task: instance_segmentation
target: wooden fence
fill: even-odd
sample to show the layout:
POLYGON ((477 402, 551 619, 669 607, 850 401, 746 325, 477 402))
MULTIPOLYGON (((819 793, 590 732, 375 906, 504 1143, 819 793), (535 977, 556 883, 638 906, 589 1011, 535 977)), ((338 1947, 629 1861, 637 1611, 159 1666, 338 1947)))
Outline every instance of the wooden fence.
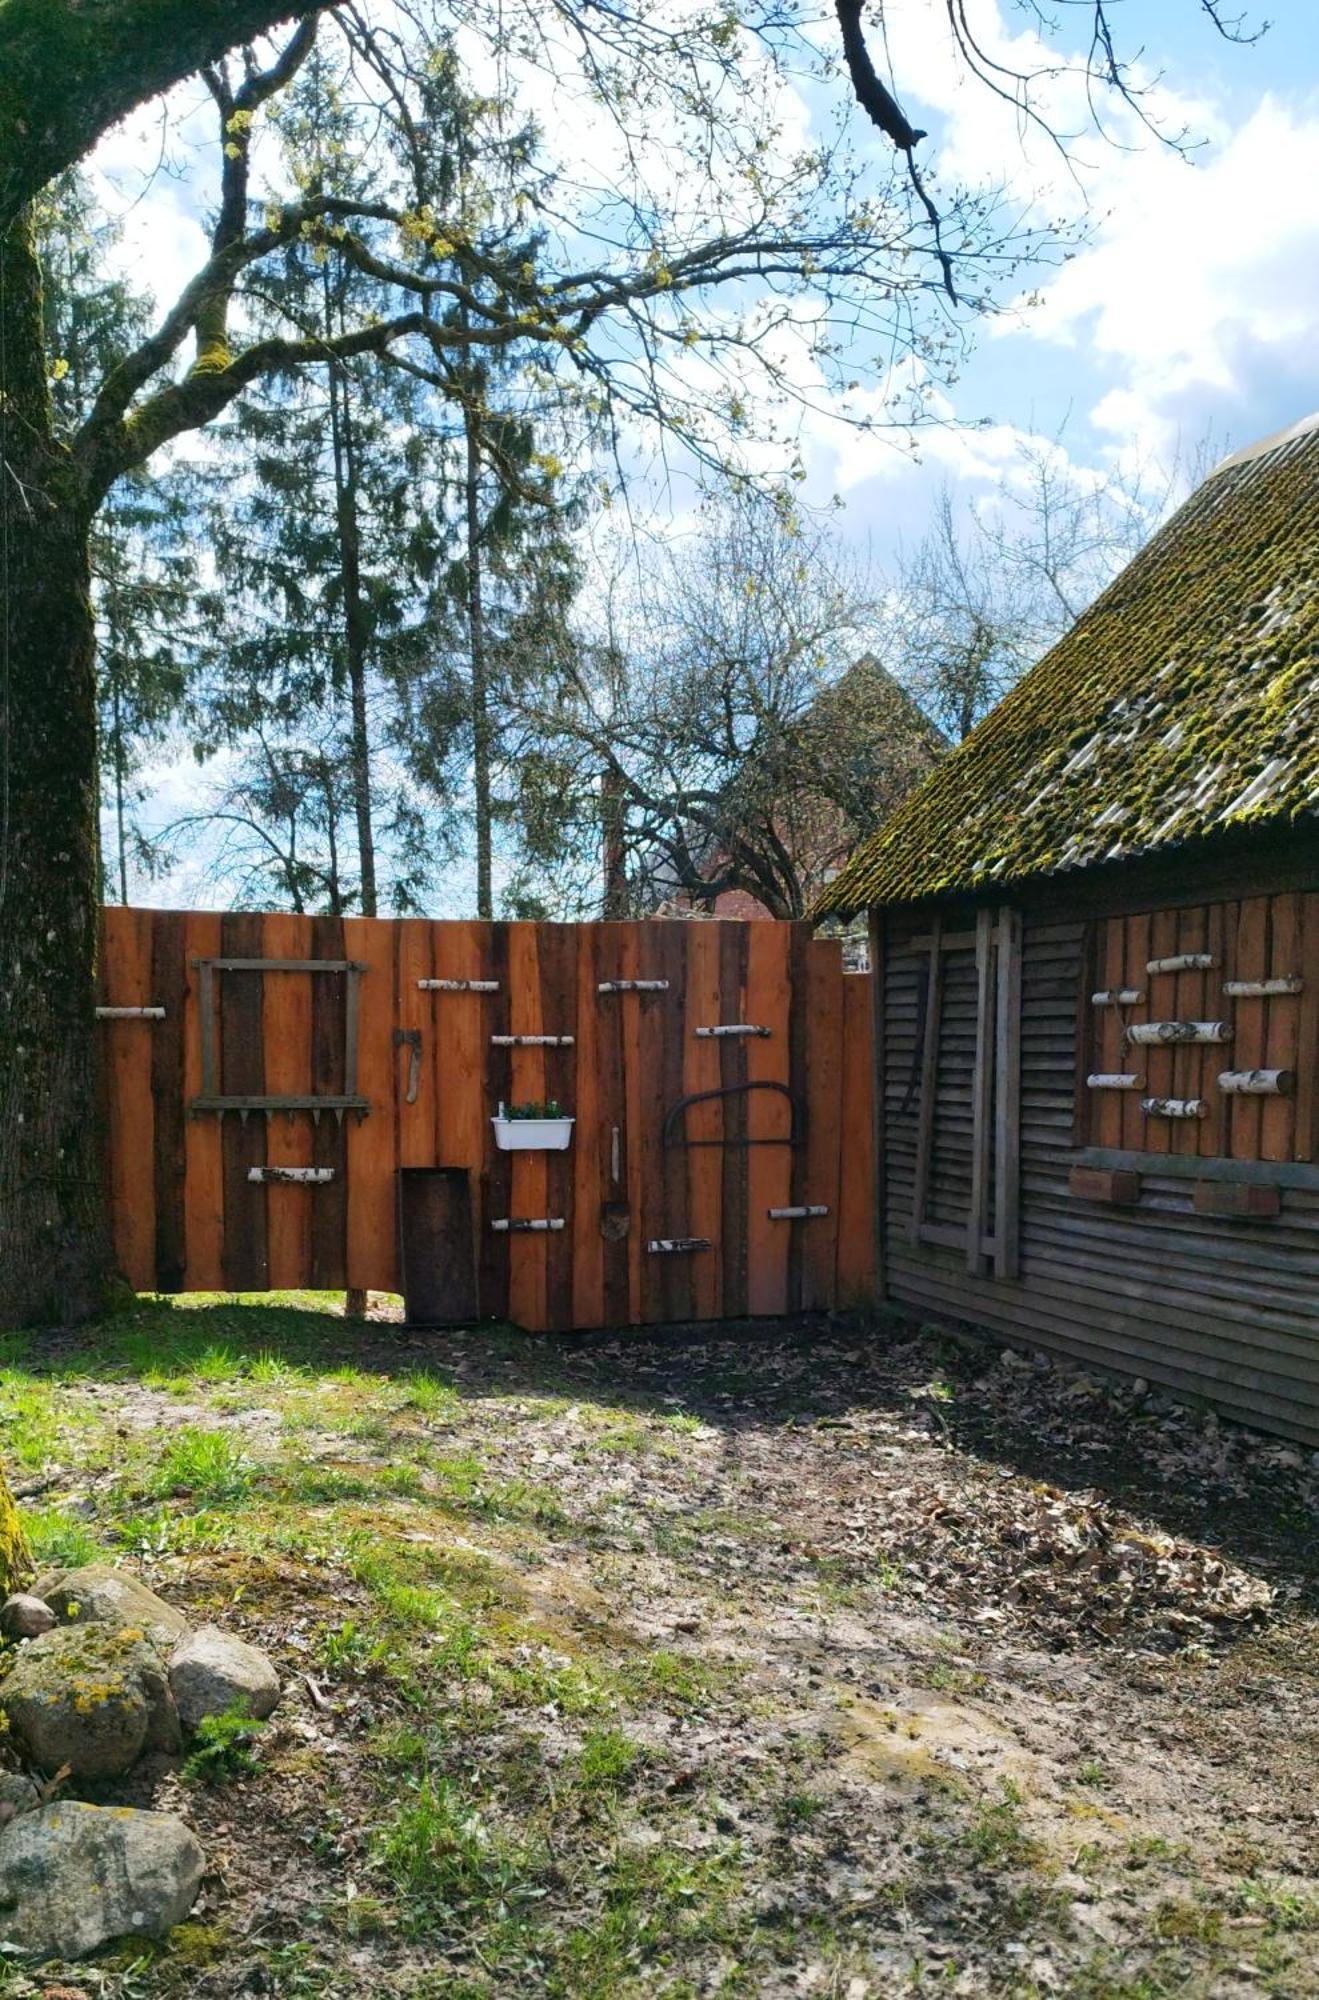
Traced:
POLYGON ((692 921, 560 925, 173 913, 117 907, 105 910, 100 984, 107 1160, 118 1261, 138 1290, 400 1289, 399 1170, 440 1167, 465 1170, 470 1190, 479 1311, 537 1331, 776 1314, 864 1301, 874 1286, 869 977, 843 974, 839 944, 813 938, 807 925, 692 921), (559 1154, 497 1151, 490 1119, 498 1104, 554 1098, 576 1117, 572 1148, 559 1154), (536 1220, 554 1225, 537 1233, 492 1226, 536 1220), (766 1031, 715 1036, 697 1032, 718 1025, 766 1031), (276 1167, 318 1172, 287 1181, 269 1175, 276 1167), (775 1217, 778 1209, 818 1209, 808 1217, 775 1217))

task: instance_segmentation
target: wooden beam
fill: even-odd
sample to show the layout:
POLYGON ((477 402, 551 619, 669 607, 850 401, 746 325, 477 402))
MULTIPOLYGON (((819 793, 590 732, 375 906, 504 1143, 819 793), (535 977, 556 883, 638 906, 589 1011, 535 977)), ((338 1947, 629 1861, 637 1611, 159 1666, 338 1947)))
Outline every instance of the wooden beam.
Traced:
POLYGON ((989 1228, 989 1207, 993 1145, 993 1116, 995 1063, 994 986, 996 958, 994 913, 986 908, 977 913, 976 944, 977 1005, 975 1054, 972 1081, 972 1184, 966 1231, 966 1268, 972 1276, 982 1275, 985 1258, 981 1246, 989 1228))
POLYGON ((1280 1213, 1281 1199, 1279 1188, 1275 1185, 1200 1180, 1194 1184, 1192 1198, 1194 1213, 1204 1216, 1267 1219, 1274 1218, 1280 1213))
POLYGON ((1016 1279, 1019 1269, 1021 1000, 1022 970, 1022 923, 1019 911, 1004 908, 998 920, 997 975, 995 1146, 995 1230, 994 1275, 1001 1279, 1016 1279))
POLYGON ((1104 1169, 1078 1165, 1071 1168, 1068 1181, 1068 1192, 1073 1196, 1091 1201, 1123 1206, 1132 1206, 1138 1202, 1141 1188, 1141 1175, 1128 1169, 1104 1169))
POLYGON ((919 1242, 921 1226, 924 1220, 931 1164, 937 1084, 937 1070, 942 993, 942 920, 936 916, 929 941, 926 1005, 917 1127, 917 1137, 910 1233, 912 1242, 919 1242))
POLYGON ((870 997, 872 1040, 872 1147, 875 1298, 881 1304, 886 1296, 886 1198, 887 1176, 886 1149, 886 929, 883 911, 873 908, 868 919, 870 997))

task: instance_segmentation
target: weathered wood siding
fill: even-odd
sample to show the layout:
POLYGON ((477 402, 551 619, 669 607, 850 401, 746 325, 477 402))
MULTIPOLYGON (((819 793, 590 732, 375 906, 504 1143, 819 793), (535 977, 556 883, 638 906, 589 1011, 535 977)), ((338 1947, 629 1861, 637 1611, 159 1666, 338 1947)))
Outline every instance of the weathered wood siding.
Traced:
MULTIPOLYGON (((1108 1153, 1085 1147, 1088 1114, 1081 1071, 1090 1053, 1085 1010, 1092 988, 1120 984, 1116 964, 1097 979, 1092 955, 1109 947, 1111 928, 1026 913, 1022 927, 1020 1273, 1015 1279, 972 1276, 958 1247, 910 1240, 918 1094, 913 1085, 923 959, 910 940, 930 928, 930 917, 887 913, 883 995, 882 1228, 884 1293, 911 1308, 984 1324, 1015 1342, 1059 1352, 1085 1364, 1141 1376, 1282 1435, 1319 1446, 1319 1169, 1290 1161, 1278 1165, 1184 1158, 1142 1150, 1139 1127, 1115 1128, 1108 1153), (1271 1219, 1196 1215, 1192 1189, 1203 1176, 1228 1180, 1267 1176, 1279 1189, 1279 1214, 1271 1219), (1131 1208, 1082 1198, 1067 1189, 1072 1165, 1095 1158, 1139 1172, 1139 1197, 1131 1208)), ((971 1187, 970 990, 963 976, 948 1004, 949 1043, 939 1070, 939 1125, 932 1157, 932 1199, 952 1223, 967 1213, 971 1187)), ((1313 1075, 1316 1057, 1313 1007, 1298 1011, 1297 1073, 1313 1075)))
POLYGON ((116 1252, 125 1276, 139 1290, 399 1289, 398 1168, 446 1167, 469 1173, 481 1312, 540 1330, 786 1313, 867 1300, 874 1288, 869 978, 844 974, 838 942, 813 938, 804 924, 669 921, 583 925, 308 918, 274 914, 188 915, 113 907, 104 912, 99 1005, 164 1010, 159 1018, 108 1017, 101 1024, 108 1176, 116 1252), (367 1109, 213 1110, 197 1098, 346 1095, 351 986, 342 971, 212 969, 211 1081, 205 1079, 201 965, 214 959, 353 964, 357 999, 355 1092, 367 1109), (569 1151, 501 1153, 490 1126, 496 1104, 554 1097, 577 1119, 569 1151), (707 1099, 690 1107, 667 1145, 664 1122, 683 1097, 750 1081, 785 1087, 797 1104, 796 1144, 784 1089, 707 1099), (552 1232, 494 1231, 495 1220, 560 1221, 552 1232), (653 1254, 650 1241, 706 1238, 708 1249, 653 1254), (739 1022, 768 1030, 754 1037, 713 1037, 696 1031, 739 1022), (601 982, 664 982, 659 990, 600 993, 601 982), (320 1179, 262 1179, 270 1168, 322 1170, 320 1179), (627 1231, 604 1227, 606 1205, 627 1212, 627 1231), (827 1213, 786 1220, 769 1211, 813 1206, 827 1213), (510 1046, 509 1036, 557 1039, 510 1046))

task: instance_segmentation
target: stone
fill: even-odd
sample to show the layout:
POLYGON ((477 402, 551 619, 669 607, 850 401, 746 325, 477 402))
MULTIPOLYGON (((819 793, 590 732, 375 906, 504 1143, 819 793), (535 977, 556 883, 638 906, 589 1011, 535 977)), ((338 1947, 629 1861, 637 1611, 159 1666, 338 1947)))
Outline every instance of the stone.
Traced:
POLYGON ((41 1792, 34 1781, 20 1773, 0 1768, 0 1827, 19 1814, 33 1810, 41 1804, 41 1792))
POLYGON ((185 1728, 195 1729, 204 1718, 236 1709, 258 1720, 267 1717, 279 1702, 281 1687, 275 1669, 265 1654, 215 1625, 203 1625, 192 1632, 174 1649, 169 1662, 170 1684, 179 1716, 185 1728))
POLYGON ((81 1959, 109 1940, 121 1937, 158 1935, 185 1919, 196 1898, 205 1866, 202 1850, 189 1828, 173 1815, 125 1808, 113 1809, 62 1801, 25 1814, 0 1831, 0 1934, 36 1961, 81 1959))
POLYGON ((18 1593, 8 1598, 0 1609, 0 1634, 9 1639, 18 1640, 30 1639, 51 1628, 58 1622, 55 1613, 43 1599, 31 1594, 18 1593))
POLYGON ((182 1743, 178 1717, 161 1657, 139 1629, 74 1624, 47 1632, 23 1646, 0 1687, 0 1710, 6 1715, 14 1740, 30 1762, 49 1775, 67 1767, 77 1779, 101 1779, 123 1775, 145 1751, 176 1752, 182 1743))
POLYGON ((140 1628, 166 1654, 189 1630, 186 1618, 126 1571, 94 1563, 72 1571, 55 1572, 37 1579, 35 1594, 46 1601, 62 1623, 77 1621, 140 1628))

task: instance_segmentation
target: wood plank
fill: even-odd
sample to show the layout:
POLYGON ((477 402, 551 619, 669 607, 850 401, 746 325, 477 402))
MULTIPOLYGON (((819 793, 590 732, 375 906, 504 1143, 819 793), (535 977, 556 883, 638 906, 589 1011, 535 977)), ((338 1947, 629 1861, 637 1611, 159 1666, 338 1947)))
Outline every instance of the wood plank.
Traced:
MULTIPOLYGON (((1177 973, 1175 981, 1175 1018, 1179 1020, 1220 1019, 1223 1014, 1221 990, 1222 969, 1208 971, 1197 969, 1177 973)), ((1176 1044, 1173 1051, 1174 1098, 1210 1098, 1204 1080, 1218 1064, 1218 1054, 1198 1044, 1176 1044)), ((1177 954, 1206 954, 1208 946, 1208 907, 1199 905, 1179 911, 1177 954)), ((1201 1150, 1200 1120, 1174 1120, 1168 1149, 1178 1156, 1194 1156, 1201 1150)))
POLYGON ((598 994, 598 984, 606 976, 600 968, 598 925, 581 924, 575 930, 575 1028, 577 1056, 574 1110, 576 1121, 573 1140, 572 1325, 583 1329, 601 1327, 605 1322, 603 1240, 601 1225, 604 1204, 611 1196, 606 1184, 610 1169, 608 1132, 602 1128, 600 1081, 600 1037, 609 1035, 608 1015, 618 1009, 627 996, 598 994))
MULTIPOLYGON (((624 1118, 627 1196, 632 1224, 626 1242, 628 1268, 628 1295, 626 1323, 637 1325, 643 1322, 648 1285, 654 1282, 646 1273, 647 1258, 644 1219, 647 1205, 644 1161, 646 1084, 641 1053, 643 1011, 635 1005, 622 1009, 624 1118)), ((641 977, 640 924, 626 923, 619 926, 619 977, 628 981, 641 977)))
POLYGON ((829 1217, 803 1227, 801 1304, 807 1311, 832 1309, 837 1297, 837 1244, 841 1158, 842 1106, 843 973, 841 947, 837 940, 817 938, 810 941, 806 950, 804 992, 794 991, 794 1019, 804 1023, 806 1144, 797 1151, 804 1164, 803 1202, 828 1206, 829 1217))
MULTIPOLYGON (((632 1238, 638 1235, 638 1223, 630 1202, 629 1142, 625 1069, 626 995, 602 997, 596 1014, 598 1155, 599 1159, 597 1214, 594 1220, 601 1233, 602 1325, 624 1327, 630 1320, 632 1238)), ((617 921, 591 927, 591 966, 600 981, 626 978, 625 939, 630 927, 617 921)))
MULTIPOLYGON (((719 1319, 723 1308, 722 1199, 722 1146, 718 1144, 684 1145, 680 1140, 722 1141, 724 1126, 723 1104, 717 1098, 687 1109, 670 1150, 685 1164, 690 1234, 708 1239, 716 1246, 713 1252, 690 1258, 694 1316, 705 1321, 719 1319)), ((683 1017, 673 1025, 683 1047, 682 1095, 720 1088, 721 1058, 719 1042, 695 1037, 694 1027, 721 1019, 721 923, 695 920, 687 926, 685 1007, 683 1017)))
MULTIPOLYGON (((1229 1113, 1224 1094, 1215 1087, 1219 1068, 1233 1065, 1216 1062, 1211 1053, 1206 1051, 1202 1075, 1203 1093, 1210 1105, 1209 1115, 1194 1126, 1198 1154, 1203 1157, 1218 1157, 1226 1150, 1229 1113)), ((1216 1016, 1221 1015, 1230 1021, 1232 1017, 1231 1005, 1225 1005, 1221 989, 1226 961, 1226 936, 1230 913, 1222 903, 1214 903, 1207 910, 1207 950, 1217 959, 1217 969, 1206 979, 1206 1004, 1216 1016)))
POLYGON ((152 927, 151 1003, 164 1006, 165 1017, 151 1025, 151 1085, 154 1120, 155 1240, 154 1251, 154 1280, 157 1290, 175 1294, 183 1289, 186 1275, 186 1178, 184 1046, 185 1038, 185 919, 181 913, 157 912, 152 927))
MULTIPOLYGON (((249 1181, 250 1168, 266 1164, 266 1117, 259 1112, 244 1118, 232 1112, 223 1114, 221 1132, 224 1188, 224 1271, 226 1288, 232 1291, 262 1291, 268 1288, 267 1188, 249 1181)), ((227 1095, 259 1095, 264 1092, 263 981, 268 975, 247 971, 229 971, 214 975, 221 1011, 219 1044, 221 1093, 227 1095)), ((263 919, 257 914, 226 914, 221 923, 222 956, 257 959, 264 956, 263 919)))
MULTIPOLYGON (((670 1240, 701 1235, 690 1222, 686 1148, 676 1146, 663 1147, 663 1125, 668 1112, 685 1094, 688 934, 695 926, 683 921, 667 920, 653 926, 655 973, 648 975, 668 981, 667 992, 633 997, 630 1003, 643 1005, 651 999, 659 1037, 658 1094, 655 1105, 657 1162, 663 1188, 661 1236, 670 1240)), ((656 1258, 661 1280, 664 1321, 671 1323, 687 1322, 697 1317, 695 1273, 697 1265, 711 1265, 715 1261, 712 1252, 690 1256, 678 1255, 656 1258)))
MULTIPOLYGON (((1110 918, 1100 922, 1097 928, 1099 962, 1095 982, 1097 989, 1112 990, 1125 985, 1126 941, 1124 919, 1110 918)), ((1100 1072, 1120 1073, 1127 1067, 1122 1038, 1122 1018, 1117 1009, 1105 1008, 1101 1010, 1088 1009, 1094 1025, 1095 1051, 1094 1068, 1100 1072)), ((1119 1144, 1123 1135, 1122 1107, 1105 1095, 1092 1095, 1090 1101, 1090 1132, 1095 1144, 1119 1144)))
MULTIPOLYGON (((188 1291, 214 1292, 223 1286, 223 1174, 220 1120, 215 1112, 187 1115, 184 1138, 185 1162, 185 1286, 188 1291)), ((197 958, 213 958, 220 954, 221 919, 218 913, 188 913, 184 923, 186 989, 184 1004, 184 1107, 202 1092, 201 1019, 198 992, 199 976, 192 962, 197 958)))
POLYGON ((1067 1186, 1070 1195, 1086 1200, 1116 1205, 1133 1205, 1139 1200, 1141 1188, 1141 1176, 1129 1170, 1108 1170, 1077 1165, 1070 1170, 1067 1186))
MULTIPOLYGON (((779 1316, 787 1310, 790 1230, 769 1218, 769 1208, 789 1205, 791 1196, 792 1148, 776 1144, 751 1147, 748 1154, 747 1285, 748 1311, 755 1316, 779 1316)), ((769 1036, 748 1041, 747 1071, 748 1081, 789 1083, 790 1053, 790 958, 793 930, 789 925, 758 920, 749 924, 745 1019, 769 1028, 769 1036)), ((748 1135, 753 1138, 783 1138, 790 1132, 790 1106, 780 1094, 757 1090, 748 1096, 748 1135)))
MULTIPOLYGON (((153 1289, 155 1283, 156 1243, 152 1037, 158 1024, 148 1019, 107 1020, 99 1023, 109 1138, 111 1220, 116 1261, 126 1281, 137 1290, 153 1289)), ((102 989, 106 998, 97 1004, 138 1007, 157 1004, 151 992, 153 912, 114 905, 105 910, 102 937, 102 989)))
MULTIPOLYGON (((1143 1095, 1166 1097, 1173 1096, 1173 1053, 1170 1046, 1157 1045, 1141 1051, 1143 1062, 1118 1063, 1117 1069, 1142 1068, 1146 1079, 1143 1095)), ((1140 1016, 1144 1021, 1175 1018, 1176 975, 1167 973, 1146 974, 1147 1003, 1140 1016)), ((1177 949, 1178 915, 1174 908, 1153 912, 1150 928, 1150 958, 1164 958, 1174 955, 1177 949)), ((1144 1120, 1139 1147, 1148 1152, 1169 1153, 1172 1149, 1166 1124, 1162 1121, 1144 1120)), ((1096 1138, 1096 1144, 1121 1146, 1121 1124, 1119 1119, 1117 1138, 1096 1138)))
POLYGON ((998 965, 995 1046, 996 1091, 995 1096, 995 1183, 994 1272, 997 1279, 1015 1279, 1019 1269, 1018 1231, 1020 1188, 1020 1077, 1021 917, 1015 910, 1003 909, 998 922, 998 965))
POLYGON ((394 979, 395 949, 394 925, 387 919, 350 917, 344 924, 346 954, 366 967, 360 976, 358 1039, 358 1092, 369 1100, 370 1110, 363 1118, 350 1113, 345 1124, 347 1175, 347 1283, 350 1288, 398 1293, 401 1289, 398 1247, 397 1171, 398 1163, 396 1095, 406 1074, 405 1051, 395 1050, 392 1033, 398 1019, 394 979))
MULTIPOLYGON (((406 1033, 417 1032, 421 1038, 415 1097, 410 1104, 407 1099, 411 1052, 405 1044, 398 1053, 397 1092, 398 1151, 400 1168, 432 1167, 440 1164, 438 1145, 437 1079, 438 1075, 437 994, 419 988, 417 981, 436 977, 432 937, 441 927, 425 919, 407 918, 396 923, 396 962, 397 1026, 406 1033)), ((469 1002, 479 1021, 481 1004, 474 996, 469 1002)))
MULTIPOLYGON (((1285 892, 1270 898, 1269 948, 1270 956, 1268 978, 1298 973, 1301 953, 1301 921, 1300 898, 1296 892, 1285 892)), ((1299 1058, 1299 995, 1270 995, 1265 1002, 1265 1068, 1295 1071, 1299 1058)), ((1266 1099, 1261 1110, 1260 1152, 1262 1160, 1283 1161, 1292 1158, 1295 1147, 1295 1098, 1279 1096, 1266 1099)))
POLYGON ((843 978, 842 1109, 838 1242, 838 1305, 843 1308, 865 1307, 873 1302, 875 1281, 873 1121, 872 1112, 873 1073, 871 1031, 870 980, 875 975, 849 974, 843 978))
MULTIPOLYGON (((546 1289, 545 1323, 548 1329, 567 1331, 573 1326, 573 1256, 575 1232, 575 1160, 573 1148, 546 1156, 547 1215, 564 1218, 565 1229, 545 1239, 546 1289)), ((577 926, 561 923, 545 923, 538 928, 538 951, 542 1017, 550 1034, 575 1036, 577 1021, 577 926)), ((545 1050, 546 1097, 558 1101, 565 1111, 577 1118, 582 1049, 575 1043, 545 1050)), ((579 1139, 580 1121, 574 1128, 574 1147, 579 1139)))
POLYGON ((969 1273, 978 1275, 984 1267, 984 1241, 990 1233, 990 1193, 993 1159, 993 1122, 995 1067, 995 1000, 997 960, 994 912, 987 907, 977 912, 976 939, 976 1042, 972 1088, 972 1137, 971 1186, 966 1229, 966 1262, 969 1273))
MULTIPOLYGON (((511 1237, 492 1231, 491 1220, 512 1215, 512 1155, 497 1149, 490 1117, 500 1101, 513 1102, 513 1050, 493 1044, 490 1037, 511 1032, 509 925, 480 923, 469 926, 468 944, 478 961, 482 978, 498 982, 496 991, 481 995, 477 1030, 485 1097, 481 1110, 481 1173, 477 1194, 475 1225, 477 1233, 480 1311, 484 1317, 504 1318, 509 1315, 510 1259, 511 1237)), ((440 1099, 445 1095, 447 1064, 454 1060, 453 1034, 437 1030, 441 1070, 440 1099)), ((441 954, 440 927, 436 926, 436 953, 441 954)), ((441 1163, 463 1165, 463 1161, 446 1162, 441 1156, 441 1163)))
POLYGON ((927 1218, 928 1194, 934 1142, 943 1000, 943 962, 941 922, 937 915, 933 921, 929 950, 916 1129, 916 1174, 910 1230, 913 1241, 918 1241, 920 1227, 927 1218))
POLYGON ((1314 1161, 1319 1154, 1319 891, 1304 893, 1301 900, 1301 971, 1304 982, 1299 1011, 1294 1156, 1298 1162, 1314 1161))
MULTIPOLYGON (((333 1169, 334 1179, 317 1190, 311 1217, 312 1281, 314 1289, 337 1290, 345 1287, 347 1227, 346 1137, 342 1121, 331 1111, 312 1119, 312 1164, 333 1169)), ((346 1010, 346 978, 340 973, 322 973, 312 976, 312 1089, 321 1095, 343 1094, 345 1086, 346 1010)), ((312 958, 341 962, 345 957, 343 919, 330 916, 313 917, 311 930, 312 958)))
POLYGON ((887 920, 882 910, 871 911, 868 928, 869 995, 871 1046, 871 1152, 873 1185, 871 1199, 872 1228, 871 1233, 875 1298, 881 1303, 887 1292, 886 1227, 888 1153, 886 1092, 888 1017, 887 980, 887 920))
MULTIPOLYGON (((808 1148, 809 1130, 809 1089, 807 1048, 810 990, 808 964, 813 941, 810 925, 798 922, 791 927, 788 958, 789 1021, 788 1026, 788 1083, 800 1108, 804 1130, 798 1135, 802 1143, 792 1149, 789 1159, 790 1190, 789 1205, 795 1208, 809 1206, 807 1190, 810 1167, 808 1148)), ((786 1310, 794 1314, 802 1309, 807 1236, 823 1222, 827 1225, 833 1218, 809 1218, 809 1229, 801 1219, 779 1223, 788 1236, 786 1310)))
POLYGON ((1193 1189, 1193 1206, 1196 1214, 1204 1216, 1270 1219, 1279 1215, 1281 1208, 1281 1196, 1279 1188, 1247 1183, 1235 1183, 1207 1180, 1195 1182, 1193 1189))
POLYGON ((475 1319, 478 1309, 474 1234, 472 1212, 472 1175, 462 1168, 408 1168, 400 1173, 400 1269, 404 1286, 408 1325, 460 1324, 475 1319))
MULTIPOLYGON (((1254 895, 1240 903, 1236 933, 1234 961, 1227 976, 1243 980, 1263 979, 1268 971, 1268 898, 1254 895)), ((1242 998, 1230 1003, 1235 1036, 1229 1047, 1230 1063, 1223 1064, 1237 1070, 1264 1067, 1266 1001, 1261 998, 1242 998)), ((1260 1159, 1261 1101, 1253 1096, 1234 1096, 1231 1101, 1228 1125, 1230 1154, 1233 1158, 1254 1161, 1260 1159)))
MULTIPOLYGON (((739 1038, 720 1040, 720 1089, 732 1092, 723 1103, 724 1145, 722 1159, 721 1222, 718 1240, 722 1257, 722 1283, 725 1317, 742 1318, 748 1311, 748 1247, 749 1150, 741 1143, 748 1135, 748 1097, 739 1087, 748 1081, 747 1043, 739 1038)), ((720 920, 720 1020, 746 1019, 745 1000, 749 944, 747 923, 720 920)))
MULTIPOLYGON (((303 1096, 312 1090, 312 975, 300 973, 273 973, 260 976, 265 1084, 267 1092, 303 1096)), ((312 1278, 312 1214, 322 1190, 274 1183, 266 1191, 268 1282, 273 1290, 309 1288, 312 1278)), ((267 1164, 297 1167, 312 1166, 312 1119, 307 1110, 275 1116, 267 1122, 267 1164)), ((312 956, 312 922, 307 916, 273 913, 263 918, 262 939, 271 956, 297 960, 312 956)), ((247 974, 222 974, 220 980, 255 977, 247 974)))
MULTIPOLYGON (((661 1256, 645 1251, 646 1243, 673 1235, 666 1227, 666 1181, 661 1130, 667 1105, 666 1047, 671 1041, 668 992, 647 992, 625 996, 628 1012, 629 1111, 630 1157, 637 1172, 635 1214, 639 1231, 640 1271, 640 1317, 643 1324, 661 1324, 673 1316, 673 1302, 684 1295, 685 1281, 682 1271, 674 1272, 672 1266, 689 1262, 685 1255, 661 1256)), ((652 982, 665 976, 664 940, 666 920, 650 920, 634 926, 635 977, 652 982)))
MULTIPOLYGON (((1150 918, 1148 914, 1138 912, 1124 922, 1124 969, 1121 984, 1124 989, 1146 992, 1150 983, 1145 965, 1152 955, 1150 918)), ((1120 1116, 1120 1144, 1137 1149, 1144 1143, 1145 1121, 1140 1108, 1140 1091, 1118 1099, 1120 1116)), ((1122 1051, 1121 1030, 1123 1024, 1144 1016, 1143 1004, 1126 1009, 1115 1007, 1102 1010, 1113 1015, 1118 1028, 1117 1052, 1122 1058, 1117 1068, 1137 1070, 1143 1067, 1143 1061, 1128 1060, 1122 1051)))
MULTIPOLYGON (((543 1015, 539 961, 538 928, 534 922, 521 921, 508 924, 509 1032, 515 1035, 537 1035, 553 1031, 543 1015)), ((509 1236, 509 1319, 527 1331, 544 1331, 547 1322, 547 1238, 545 1234, 517 1233, 509 1236)), ((512 1154, 510 1218, 542 1218, 548 1216, 546 1155, 529 1151, 512 1154)), ((511 1103, 543 1101, 546 1095, 545 1048, 523 1045, 512 1050, 511 1103)))

